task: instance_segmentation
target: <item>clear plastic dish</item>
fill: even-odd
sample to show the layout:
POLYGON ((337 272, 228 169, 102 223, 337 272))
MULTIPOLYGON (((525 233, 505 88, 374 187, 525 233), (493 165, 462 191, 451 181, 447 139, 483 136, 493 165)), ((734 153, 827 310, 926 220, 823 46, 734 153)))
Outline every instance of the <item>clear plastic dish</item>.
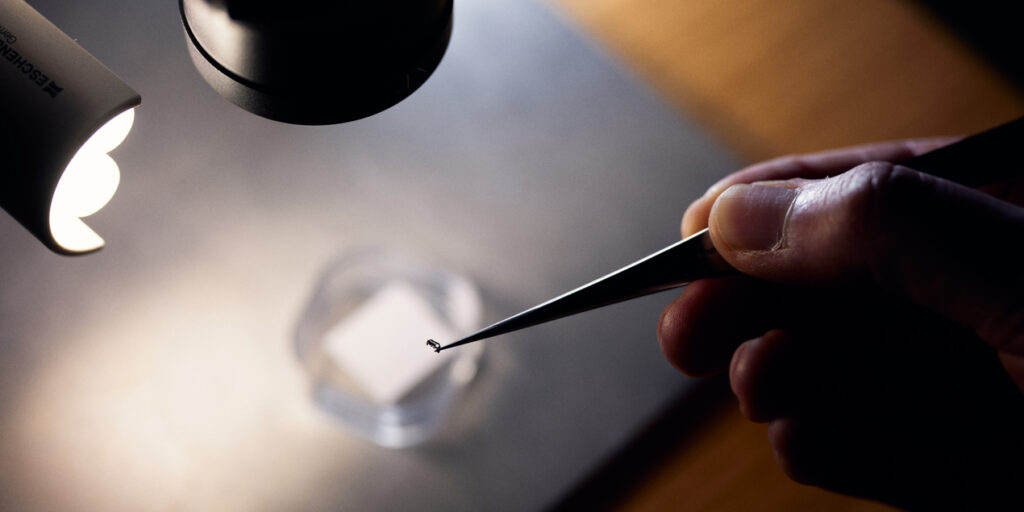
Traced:
POLYGON ((425 345, 427 338, 454 339, 478 329, 481 313, 481 302, 475 286, 465 277, 433 267, 415 259, 382 249, 362 249, 343 254, 324 270, 297 325, 295 342, 298 357, 311 379, 313 398, 318 405, 351 431, 381 446, 401 448, 425 441, 437 432, 463 390, 476 374, 483 344, 477 344, 436 354, 425 345))

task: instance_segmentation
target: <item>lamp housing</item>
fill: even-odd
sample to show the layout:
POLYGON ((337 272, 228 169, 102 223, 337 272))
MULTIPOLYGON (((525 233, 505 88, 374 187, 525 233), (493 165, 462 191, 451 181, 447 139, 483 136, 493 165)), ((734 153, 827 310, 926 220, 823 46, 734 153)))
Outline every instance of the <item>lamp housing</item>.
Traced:
POLYGON ((103 246, 103 240, 79 219, 103 207, 117 189, 120 171, 107 153, 119 144, 130 130, 134 107, 140 104, 140 95, 23 0, 0 0, 0 151, 5 161, 0 170, 0 206, 48 247, 61 254, 80 254, 95 251, 103 246))

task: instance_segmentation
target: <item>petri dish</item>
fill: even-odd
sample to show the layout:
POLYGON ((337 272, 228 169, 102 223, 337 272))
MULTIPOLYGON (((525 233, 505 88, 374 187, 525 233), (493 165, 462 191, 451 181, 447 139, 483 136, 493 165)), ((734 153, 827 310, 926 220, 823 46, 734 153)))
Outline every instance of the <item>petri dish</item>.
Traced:
POLYGON ((401 448, 424 442, 438 432, 468 384, 476 376, 484 344, 436 353, 425 345, 426 339, 456 339, 479 328, 482 306, 476 287, 467 277, 436 267, 409 256, 381 248, 365 248, 345 252, 324 268, 296 325, 295 344, 297 356, 309 378, 313 401, 346 429, 382 447, 401 448))

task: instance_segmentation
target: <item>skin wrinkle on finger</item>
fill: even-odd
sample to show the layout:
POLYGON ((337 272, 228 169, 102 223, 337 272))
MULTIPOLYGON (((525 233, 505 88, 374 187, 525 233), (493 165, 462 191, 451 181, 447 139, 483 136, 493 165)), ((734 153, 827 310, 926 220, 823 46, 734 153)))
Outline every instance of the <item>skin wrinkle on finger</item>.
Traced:
MULTIPOLYGON (((867 230, 867 237, 851 237, 851 232, 864 231, 859 220, 875 216, 870 210, 875 176, 892 167, 890 163, 872 162, 855 167, 843 174, 841 178, 828 176, 817 179, 795 178, 788 180, 759 181, 751 184, 734 186, 776 186, 794 190, 796 194, 782 217, 777 243, 765 249, 748 250, 729 247, 724 241, 721 231, 723 224, 743 222, 741 218, 722 218, 725 213, 723 202, 732 200, 731 187, 722 193, 712 207, 709 217, 713 239, 724 257, 740 270, 775 281, 789 281, 808 282, 818 280, 858 279, 862 276, 843 254, 874 253, 873 234, 884 229, 867 230), (818 250, 823 248, 828 256, 823 258, 818 250), (850 241, 869 242, 858 246, 850 241), (814 251, 805 250, 809 245, 814 251)), ((745 195, 741 200, 745 201, 752 195, 745 195)))
MULTIPOLYGON (((796 260, 786 277, 772 283, 750 278, 770 291, 740 299, 700 292, 665 309, 701 304, 702 311, 672 312, 690 325, 669 335, 664 345, 676 345, 675 357, 701 357, 706 350, 735 347, 725 366, 744 417, 768 424, 769 439, 780 465, 793 480, 914 509, 958 502, 919 502, 925 490, 939 487, 974 504, 994 488, 987 484, 1022 460, 1024 448, 1008 442, 1024 429, 1020 404, 1024 382, 1024 273, 1018 272, 1022 255, 1020 240, 1024 239, 1024 210, 1018 207, 1024 180, 984 190, 1006 204, 994 205, 995 198, 890 163, 956 140, 904 141, 902 157, 880 158, 864 147, 805 157, 788 157, 749 167, 719 182, 688 208, 681 223, 684 237, 704 227, 718 198, 734 184, 799 188, 783 217, 784 237, 763 254, 796 260), (1010 340, 1019 337, 1019 355, 997 354, 981 340, 1010 340), (810 175, 843 151, 854 163, 836 173, 810 175), (973 326, 951 315, 950 310, 975 311, 973 326), (1002 454, 1007 462, 986 467, 977 463, 1002 454), (771 347, 773 329, 792 342, 771 347), (722 319, 730 323, 731 337, 708 334, 723 328, 722 319), (961 461, 951 466, 965 471, 945 472, 947 460, 961 461), (772 310, 750 319, 750 310, 772 310), (738 335, 761 328, 748 339, 738 335), (961 435, 961 443, 945 444, 961 435)), ((1016 489, 1021 471, 1012 470, 1003 488, 1016 489)), ((990 502, 997 503, 1004 494, 996 492, 990 502)), ((768 264, 760 271, 780 271, 768 264)))
POLYGON ((730 186, 741 183, 749 183, 772 180, 784 180, 796 177, 814 179, 838 175, 866 161, 898 161, 930 151, 960 140, 963 137, 939 137, 888 142, 870 144, 801 155, 788 155, 752 165, 731 174, 711 186, 702 197, 691 203, 684 214, 681 224, 682 237, 686 237, 706 227, 711 207, 719 195, 730 186))
MULTIPOLYGON (((764 279, 788 282, 839 282, 869 278, 881 285, 895 285, 895 291, 913 291, 914 283, 934 283, 942 274, 936 264, 942 263, 971 275, 976 272, 940 251, 930 251, 927 247, 941 247, 956 233, 978 232, 979 226, 968 225, 960 218, 959 210, 944 205, 942 197, 969 194, 979 195, 972 190, 949 192, 950 184, 941 182, 944 189, 937 189, 938 180, 911 170, 884 162, 870 162, 856 167, 836 178, 820 180, 793 180, 792 185, 798 192, 785 217, 783 243, 769 251, 737 251, 724 244, 717 234, 720 202, 732 198, 724 193, 711 212, 712 237, 724 258, 742 272, 764 279), (921 227, 929 225, 941 225, 936 235, 921 227)), ((721 222, 741 222, 735 218, 723 218, 721 222)), ((915 300, 928 298, 912 296, 915 300)))
MULTIPOLYGON (((914 307, 894 296, 878 301, 877 292, 868 288, 809 294, 803 287, 786 294, 787 288, 737 276, 731 281, 739 290, 746 286, 763 286, 763 292, 729 304, 727 293, 692 297, 693 303, 720 302, 710 309, 724 315, 729 310, 739 322, 747 315, 736 314, 761 307, 774 309, 756 326, 791 325, 787 335, 797 352, 779 353, 779 345, 762 353, 777 362, 770 368, 755 369, 758 364, 748 348, 762 340, 747 343, 732 371, 730 384, 741 400, 741 412, 760 421, 769 420, 769 437, 781 467, 796 481, 877 499, 895 482, 902 484, 904 471, 897 469, 876 475, 872 472, 852 474, 847 468, 874 468, 880 454, 890 458, 898 468, 921 469, 913 464, 919 451, 935 445, 932 439, 943 439, 943 433, 957 433, 975 425, 975 433, 987 434, 998 421, 979 420, 971 393, 963 392, 964 386, 988 389, 975 364, 962 365, 984 352, 980 345, 966 351, 961 342, 954 345, 941 342, 940 337, 969 335, 968 331, 955 329, 946 323, 935 323, 935 315, 914 307), (961 422, 937 432, 923 442, 917 442, 919 430, 945 426, 934 424, 935 414, 946 415, 948 406, 949 420, 961 422), (887 436, 889 424, 884 415, 906 413, 912 408, 912 415, 904 417, 897 437, 887 436), (938 359, 921 358, 920 349, 940 346, 954 351, 938 359), (830 455, 827 443, 852 441, 857 445, 830 455), (899 448, 914 445, 911 457, 898 458, 899 448), (882 401, 882 417, 870 413, 882 401), (917 344, 910 339, 919 336, 928 344, 917 344), (772 384, 761 381, 781 378, 785 382, 772 384), (747 383, 735 382, 748 372, 747 383), (777 316, 777 311, 790 316, 787 320, 777 316), (911 416, 921 422, 905 423, 911 416), (873 347, 860 354, 866 343, 873 347), (903 387, 892 385, 895 377, 903 387), (847 420, 860 418, 852 426, 847 420), (854 324, 843 326, 852 317, 854 324)), ((688 340, 694 347, 719 344, 723 338, 707 339, 693 331, 699 339, 688 340)), ((976 442, 957 452, 961 456, 976 453, 976 442)), ((945 475, 930 473, 915 482, 930 482, 945 475)), ((699 315, 708 326, 721 328, 720 318, 708 320, 699 315)), ((1014 430, 1021 423, 1008 423, 1007 429, 1014 430)), ((997 397, 991 391, 980 396, 997 397)))
POLYGON ((785 182, 772 181, 750 184, 737 184, 723 192, 713 206, 709 221, 710 233, 713 242, 721 255, 727 259, 748 252, 759 254, 782 250, 786 243, 786 223, 798 199, 800 188, 797 182, 785 182))
POLYGON ((1020 291, 1024 286, 1024 280, 1018 272, 1005 270, 1019 268, 1019 240, 1024 238, 1024 213, 1021 209, 973 190, 899 166, 875 167, 863 191, 862 217, 868 219, 860 238, 882 249, 866 252, 867 257, 862 263, 878 285, 973 328, 979 337, 998 349, 1024 355, 1024 299, 1020 291), (984 251, 956 242, 956 235, 969 233, 987 247, 984 251), (943 226, 941 231, 919 229, 928 224, 943 226))
MULTIPOLYGON (((844 255, 865 251, 876 254, 874 241, 850 235, 863 228, 858 224, 863 215, 849 215, 849 209, 833 207, 838 204, 855 203, 850 209, 857 211, 871 208, 862 190, 865 186, 862 174, 873 174, 873 169, 890 165, 885 162, 861 164, 843 175, 843 179, 827 178, 817 181, 799 180, 797 196, 787 212, 781 239, 783 243, 767 256, 773 260, 769 264, 782 264, 795 260, 793 274, 775 277, 784 280, 793 279, 802 282, 812 282, 822 280, 828 282, 857 280, 863 277, 862 272, 852 266, 844 255), (819 251, 824 247, 828 252, 819 251)), ((751 254, 752 259, 762 255, 751 254)))
POLYGON ((886 162, 872 162, 860 165, 833 179, 792 181, 798 192, 786 214, 781 242, 769 250, 736 250, 724 243, 720 223, 742 222, 744 195, 737 199, 731 188, 720 196, 711 213, 711 236, 724 259, 745 274, 777 282, 837 284, 865 280, 969 326, 994 347, 1013 353, 1024 353, 1024 312, 1020 290, 1024 288, 1024 280, 1018 272, 1006 270, 1019 268, 1019 240, 1024 238, 1024 213, 1018 207, 970 189, 886 162), (969 234, 986 248, 980 252, 975 244, 962 243, 963 234, 969 234), (733 210, 722 210, 727 203, 733 210))
MULTIPOLYGON (((778 180, 755 182, 751 186, 787 188, 795 192, 795 197, 791 200, 787 209, 783 216, 780 229, 780 234, 775 244, 768 248, 768 252, 775 252, 783 250, 788 247, 788 234, 790 231, 788 228, 794 211, 801 200, 800 195, 804 185, 811 181, 800 178, 794 178, 794 179, 782 181, 778 180)), ((825 177, 825 181, 828 181, 829 177, 825 177)))
MULTIPOLYGON (((964 287, 947 284, 945 273, 941 271, 942 265, 962 265, 959 261, 964 260, 961 256, 944 251, 936 252, 930 256, 939 260, 931 263, 915 254, 902 251, 887 251, 871 250, 866 252, 870 258, 877 258, 878 262, 873 264, 874 267, 892 269, 893 275, 870 275, 862 271, 848 270, 846 281, 886 283, 906 278, 907 275, 920 274, 925 275, 925 285, 918 294, 910 298, 917 302, 926 302, 940 297, 950 304, 964 287), (890 258, 902 258, 906 261, 895 263, 886 260, 890 258), (859 276, 872 279, 859 280, 859 276), (939 269, 935 269, 934 264, 939 264, 939 269)), ((967 306, 977 309, 978 318, 990 318, 987 324, 981 324, 977 331, 980 337, 987 340, 1010 339, 1014 333, 1024 333, 1024 314, 1014 312, 1011 306, 1022 302, 1018 294, 1018 301, 1009 296, 1004 302, 1007 306, 1006 312, 992 315, 992 310, 981 304, 967 306), (994 318, 1001 318, 997 323, 994 318)), ((844 194, 844 187, 863 186, 870 189, 870 180, 862 177, 861 184, 855 186, 845 179, 834 178, 822 183, 822 190, 832 190, 836 194, 844 194)), ((1007 278, 1016 279, 1011 275, 995 273, 990 281, 989 287, 1006 286, 1007 278)), ((884 217, 907 217, 911 215, 903 212, 889 212, 882 215, 884 217)), ((842 253, 851 250, 828 243, 828 250, 842 253)), ((918 236, 912 229, 896 238, 906 239, 918 236)), ((849 239, 844 232, 837 232, 835 240, 841 241, 849 239)), ((943 221, 932 219, 943 226, 954 226, 954 220, 943 221)), ((920 201, 912 199, 896 202, 901 204, 916 203, 920 201)), ((888 164, 873 164, 861 170, 870 170, 873 166, 884 166, 888 164)), ((842 218, 830 224, 842 226, 842 218)), ((1008 344, 1007 348, 1014 352, 1020 352, 1008 344)), ((970 247, 961 247, 963 251, 971 251, 970 247)), ((934 309, 941 313, 945 311, 940 307, 934 309)), ((869 208, 870 201, 865 201, 865 208, 869 208)), ((1012 261, 1006 255, 1004 258, 1012 265, 1012 261)), ((807 267, 800 267, 797 271, 804 271, 807 267)), ((826 191, 819 191, 820 194, 831 194, 826 191)), ((893 293, 892 288, 887 288, 888 292, 893 293)), ((969 194, 974 194, 972 190, 967 190, 969 194)), ((845 228, 835 227, 841 231, 845 228)), ((864 174, 869 177, 870 171, 864 174)), ((885 227, 883 222, 879 227, 885 227)), ((1024 232, 1020 235, 1024 239, 1024 232)), ((963 270, 970 271, 970 267, 963 270)))

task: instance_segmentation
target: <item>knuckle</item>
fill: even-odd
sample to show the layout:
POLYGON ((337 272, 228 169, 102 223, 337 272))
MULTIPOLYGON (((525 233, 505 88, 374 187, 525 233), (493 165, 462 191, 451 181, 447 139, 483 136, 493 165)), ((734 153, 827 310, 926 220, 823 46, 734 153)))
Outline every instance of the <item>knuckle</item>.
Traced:
POLYGON ((865 222, 867 228, 881 227, 883 223, 887 225, 903 210, 914 205, 916 201, 928 188, 923 175, 907 168, 884 162, 870 162, 851 169, 848 173, 846 196, 857 217, 865 222))
POLYGON ((902 238, 908 234, 908 226, 902 225, 913 220, 917 214, 912 210, 919 206, 926 195, 930 193, 931 188, 925 176, 913 170, 886 162, 870 162, 851 169, 844 177, 843 204, 842 213, 845 217, 845 228, 866 258, 866 270, 880 282, 891 282, 891 273, 904 266, 891 258, 903 257, 884 249, 895 245, 896 238, 902 238))

